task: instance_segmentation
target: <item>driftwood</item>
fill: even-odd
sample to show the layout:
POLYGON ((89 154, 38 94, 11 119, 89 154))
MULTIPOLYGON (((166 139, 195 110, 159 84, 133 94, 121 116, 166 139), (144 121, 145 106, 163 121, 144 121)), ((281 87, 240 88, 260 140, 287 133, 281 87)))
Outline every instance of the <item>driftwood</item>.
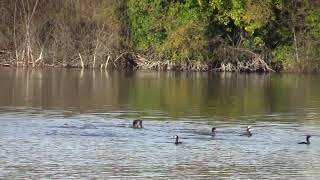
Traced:
POLYGON ((209 70, 209 66, 205 63, 198 62, 194 63, 189 63, 173 62, 168 60, 164 61, 159 60, 153 61, 155 60, 150 60, 146 58, 139 55, 137 55, 135 60, 136 66, 134 66, 138 69, 142 69, 147 70, 151 69, 156 70, 166 70, 170 71, 171 70, 184 71, 188 70, 197 71, 207 71, 209 70))
POLYGON ((276 72, 271 68, 270 68, 266 62, 262 59, 260 55, 253 52, 247 49, 239 48, 235 48, 229 47, 229 49, 243 53, 247 54, 248 58, 250 58, 250 60, 245 62, 237 61, 235 62, 237 63, 229 63, 231 62, 226 63, 222 63, 220 64, 220 68, 216 68, 215 70, 226 72, 276 72))
POLYGON ((250 61, 245 63, 241 62, 238 61, 237 64, 225 63, 227 64, 221 63, 221 67, 215 70, 226 72, 276 72, 268 66, 260 57, 257 57, 250 61))

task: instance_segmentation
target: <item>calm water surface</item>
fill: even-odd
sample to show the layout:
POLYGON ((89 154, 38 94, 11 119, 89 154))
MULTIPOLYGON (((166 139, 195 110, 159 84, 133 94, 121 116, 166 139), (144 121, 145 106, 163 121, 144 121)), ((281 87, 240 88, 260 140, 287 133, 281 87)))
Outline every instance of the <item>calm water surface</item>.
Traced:
POLYGON ((1 68, 0 76, 0 179, 166 179, 320 179, 320 75, 311 75, 275 74, 271 75, 241 74, 185 73, 134 72, 48 69, 39 70, 11 69, 1 68), (131 129, 131 123, 134 118, 143 118, 145 129, 131 129), (247 125, 252 125, 254 135, 250 137, 239 136, 247 125), (297 142, 303 141, 306 134, 311 134, 311 145, 298 145, 297 142), (183 144, 175 147, 173 135, 179 135, 183 144), (212 126, 217 126, 217 136, 213 138, 209 134, 212 126))

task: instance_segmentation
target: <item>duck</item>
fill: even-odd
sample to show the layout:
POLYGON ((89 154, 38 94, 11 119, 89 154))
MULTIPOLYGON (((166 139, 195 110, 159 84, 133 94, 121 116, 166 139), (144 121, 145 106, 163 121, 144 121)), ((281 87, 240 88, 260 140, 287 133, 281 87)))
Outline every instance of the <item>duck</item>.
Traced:
POLYGON ((214 137, 216 134, 215 129, 216 131, 216 127, 213 127, 212 130, 211 135, 214 137))
POLYGON ((180 136, 176 135, 173 137, 177 140, 175 140, 175 145, 183 144, 181 143, 183 142, 179 142, 179 137, 180 136))
POLYGON ((137 119, 133 121, 133 128, 134 128, 138 129, 143 128, 142 121, 143 120, 137 119))
POLYGON ((307 144, 307 145, 311 144, 310 140, 309 140, 311 136, 309 135, 306 136, 306 141, 304 142, 300 142, 297 144, 307 144))
POLYGON ((245 133, 242 134, 242 136, 246 136, 251 137, 252 135, 251 130, 251 126, 248 126, 245 133))

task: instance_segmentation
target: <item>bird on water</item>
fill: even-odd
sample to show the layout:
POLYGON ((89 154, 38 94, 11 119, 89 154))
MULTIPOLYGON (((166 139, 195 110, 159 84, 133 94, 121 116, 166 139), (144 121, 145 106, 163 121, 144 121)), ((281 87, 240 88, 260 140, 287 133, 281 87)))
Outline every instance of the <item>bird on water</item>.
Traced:
POLYGON ((175 140, 175 145, 181 144, 183 143, 179 141, 179 136, 177 135, 174 136, 175 140))
POLYGON ((300 142, 297 144, 307 144, 307 145, 311 144, 310 139, 311 136, 309 135, 306 136, 306 141, 304 142, 300 142))
POLYGON ((143 120, 137 119, 133 121, 133 128, 137 128, 138 129, 143 128, 142 121, 143 120))
POLYGON ((216 127, 213 127, 212 130, 211 135, 214 137, 216 134, 215 129, 216 131, 216 127))
POLYGON ((242 134, 242 136, 246 136, 251 137, 252 136, 251 127, 252 126, 248 126, 245 133, 242 134))

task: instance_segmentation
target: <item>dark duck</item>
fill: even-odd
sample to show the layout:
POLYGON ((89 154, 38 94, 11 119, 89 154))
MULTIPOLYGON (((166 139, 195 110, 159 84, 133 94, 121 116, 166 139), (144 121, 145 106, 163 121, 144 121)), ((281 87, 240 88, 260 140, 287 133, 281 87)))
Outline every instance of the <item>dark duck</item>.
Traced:
POLYGON ((297 144, 307 144, 307 145, 311 144, 310 139, 311 136, 309 135, 306 136, 306 141, 304 142, 300 142, 297 144))
POLYGON ((175 145, 182 144, 182 142, 179 142, 179 136, 176 135, 174 136, 175 140, 175 145))
POLYGON ((216 131, 216 127, 213 127, 211 132, 211 136, 213 136, 213 138, 216 134, 215 129, 216 131))
POLYGON ((133 121, 133 128, 137 128, 138 129, 143 128, 142 121, 143 120, 137 119, 133 121))
POLYGON ((248 126, 245 133, 242 134, 242 136, 246 136, 251 137, 252 135, 251 130, 251 126, 248 126))

